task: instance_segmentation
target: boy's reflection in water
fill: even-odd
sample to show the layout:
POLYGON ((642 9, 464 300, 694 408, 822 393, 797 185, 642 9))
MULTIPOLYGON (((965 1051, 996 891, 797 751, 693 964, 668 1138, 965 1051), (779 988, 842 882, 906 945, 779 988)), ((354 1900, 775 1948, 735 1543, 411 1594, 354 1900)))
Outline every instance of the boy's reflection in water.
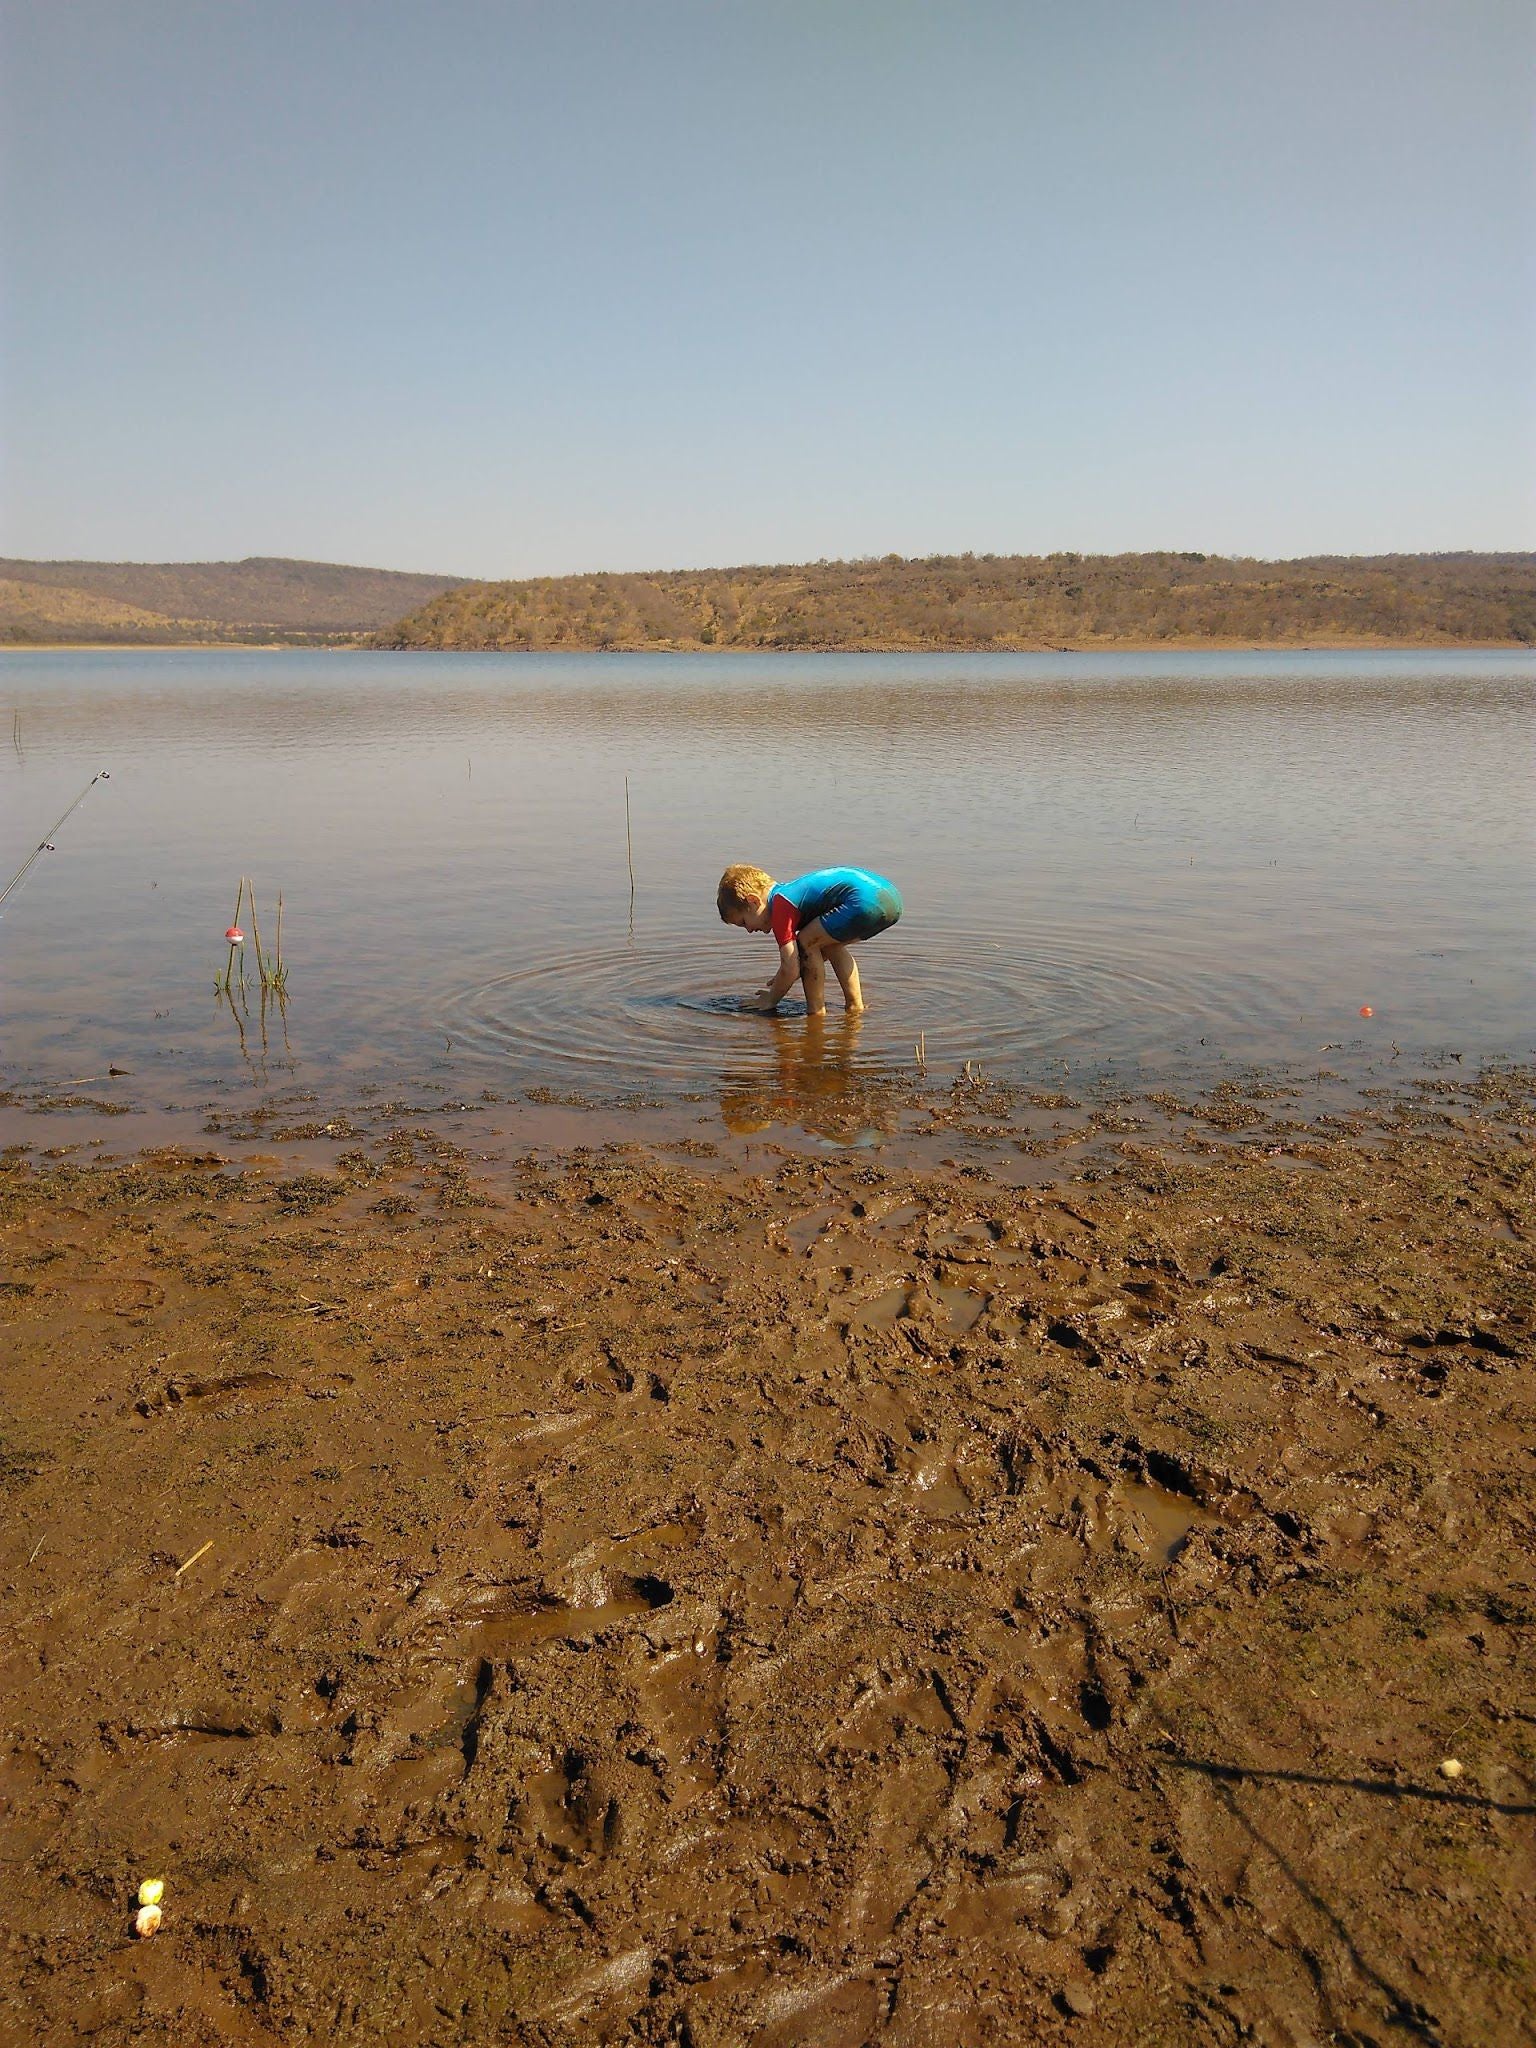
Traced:
POLYGON ((772 1035, 774 1070, 727 1077, 720 1088, 722 1121, 734 1136, 750 1136, 775 1126, 795 1126, 815 1135, 849 1138, 862 1128, 886 1123, 871 1086, 872 1076, 858 1068, 855 1057, 864 1017, 857 1013, 764 1019, 772 1035))

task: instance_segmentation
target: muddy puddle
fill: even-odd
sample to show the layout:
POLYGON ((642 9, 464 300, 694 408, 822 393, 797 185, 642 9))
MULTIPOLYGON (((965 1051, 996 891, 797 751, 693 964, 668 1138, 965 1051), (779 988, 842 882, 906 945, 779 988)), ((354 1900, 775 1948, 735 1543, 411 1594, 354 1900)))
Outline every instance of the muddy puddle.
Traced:
POLYGON ((1032 1185, 1031 1129, 989 1098, 907 1153, 653 1147, 619 1125, 605 1144, 461 1145, 447 1120, 327 1105, 112 1162, 13 1151, 0 1162, 0 1594, 0 1861, 5 1871, 0 2037, 24 2041, 816 2044, 1429 2043, 1494 2048, 1533 2038, 1528 1899, 1536 1887, 1536 1587, 1531 1574, 1536 1116, 1529 1077, 1510 1074, 1376 1125, 1260 1133, 1190 1121, 1171 1147, 1122 1128, 1067 1178, 1032 1185), (144 1876, 167 1880, 162 1932, 135 1943, 131 1901, 144 1876))
POLYGON ((1186 1497, 1151 1482, 1126 1482, 1119 1490, 1119 1503, 1143 1533, 1153 1560, 1164 1565, 1171 1564, 1195 1531, 1219 1529, 1221 1517, 1186 1497))

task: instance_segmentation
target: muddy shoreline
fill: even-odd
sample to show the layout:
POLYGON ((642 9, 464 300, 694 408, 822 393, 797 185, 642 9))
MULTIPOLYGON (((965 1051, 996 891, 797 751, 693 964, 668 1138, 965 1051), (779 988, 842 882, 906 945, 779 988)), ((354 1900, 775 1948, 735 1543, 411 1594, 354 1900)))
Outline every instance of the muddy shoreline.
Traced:
POLYGON ((0 2039, 55 2042, 794 2043, 1493 2043, 1536 2040, 1529 1918, 1536 1881, 1535 1088, 1507 1072, 1353 1119, 1289 1123, 1276 1103, 1101 1124, 1083 1145, 981 1090, 957 1092, 925 1145, 862 1151, 613 1142, 481 1156, 473 1134, 386 1112, 243 1129, 94 1164, 53 1116, 0 1163, 4 1671, 0 1673, 0 1849, 7 1873, 0 2039), (132 1892, 144 1875, 168 1880, 162 1932, 132 1940, 132 1892))

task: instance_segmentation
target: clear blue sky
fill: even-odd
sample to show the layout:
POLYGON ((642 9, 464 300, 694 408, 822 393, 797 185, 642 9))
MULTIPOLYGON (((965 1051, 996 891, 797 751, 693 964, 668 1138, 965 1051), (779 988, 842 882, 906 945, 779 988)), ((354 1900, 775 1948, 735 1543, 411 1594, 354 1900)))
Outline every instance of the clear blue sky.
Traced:
POLYGON ((483 575, 902 553, 1178 547, 1251 554, 1536 546, 1536 13, 1527 0, 317 0, 313 0, 3 0, 3 551, 32 556, 187 560, 269 553, 483 575))

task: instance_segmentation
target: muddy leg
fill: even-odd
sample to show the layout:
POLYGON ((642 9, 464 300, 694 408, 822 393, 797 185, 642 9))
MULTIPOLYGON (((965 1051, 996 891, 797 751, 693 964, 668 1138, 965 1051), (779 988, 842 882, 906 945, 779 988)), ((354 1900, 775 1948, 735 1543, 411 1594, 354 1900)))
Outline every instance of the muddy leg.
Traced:
POLYGON ((843 992, 846 1010, 851 1013, 861 1012, 864 1008, 858 966, 848 945, 834 943, 828 947, 826 954, 843 992))
POLYGON ((802 943, 799 948, 802 982, 808 1015, 822 1015, 825 1010, 825 967, 820 949, 802 943))

